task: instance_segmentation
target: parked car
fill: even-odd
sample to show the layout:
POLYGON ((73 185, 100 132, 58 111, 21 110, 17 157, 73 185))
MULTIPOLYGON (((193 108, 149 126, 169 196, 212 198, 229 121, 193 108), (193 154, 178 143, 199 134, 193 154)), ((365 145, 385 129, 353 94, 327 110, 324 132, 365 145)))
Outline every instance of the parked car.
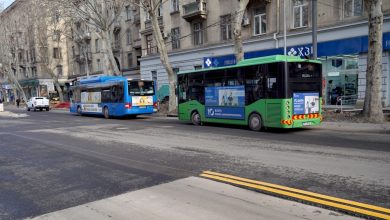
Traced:
POLYGON ((49 100, 45 97, 32 97, 28 100, 27 105, 27 111, 30 111, 32 108, 35 112, 38 108, 41 112, 44 108, 47 112, 48 111, 50 110, 49 105, 49 100))

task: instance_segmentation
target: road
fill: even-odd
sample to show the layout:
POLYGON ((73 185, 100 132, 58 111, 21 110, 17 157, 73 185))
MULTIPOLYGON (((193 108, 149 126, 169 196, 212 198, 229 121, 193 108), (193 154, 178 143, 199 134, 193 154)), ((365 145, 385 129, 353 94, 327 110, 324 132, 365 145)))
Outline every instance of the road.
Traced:
POLYGON ((390 207, 390 130, 366 132, 319 127, 289 131, 272 130, 265 132, 253 132, 241 127, 226 127, 219 125, 196 126, 170 118, 145 116, 134 119, 105 119, 98 117, 82 117, 63 112, 23 112, 29 116, 20 118, 0 117, 0 219, 19 219, 38 215, 78 205, 191 176, 197 176, 205 169, 283 185, 385 207, 390 207))

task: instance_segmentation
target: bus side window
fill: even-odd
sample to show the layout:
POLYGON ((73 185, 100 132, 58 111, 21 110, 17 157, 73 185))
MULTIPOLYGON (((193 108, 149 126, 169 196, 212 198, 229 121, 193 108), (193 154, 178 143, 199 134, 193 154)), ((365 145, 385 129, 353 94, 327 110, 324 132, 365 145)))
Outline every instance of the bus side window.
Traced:
POLYGON ((102 93, 101 91, 102 95, 102 102, 105 103, 109 103, 111 102, 110 93, 110 88, 102 88, 102 93))

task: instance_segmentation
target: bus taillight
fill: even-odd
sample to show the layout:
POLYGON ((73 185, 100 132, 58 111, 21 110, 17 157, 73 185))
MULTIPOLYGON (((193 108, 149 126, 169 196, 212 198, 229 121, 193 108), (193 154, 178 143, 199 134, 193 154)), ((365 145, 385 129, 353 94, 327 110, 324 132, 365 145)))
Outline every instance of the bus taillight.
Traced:
POLYGON ((154 102, 153 105, 153 106, 156 110, 158 107, 158 102, 154 102))
POLYGON ((130 109, 132 106, 132 104, 130 103, 126 103, 125 106, 126 109, 130 109))

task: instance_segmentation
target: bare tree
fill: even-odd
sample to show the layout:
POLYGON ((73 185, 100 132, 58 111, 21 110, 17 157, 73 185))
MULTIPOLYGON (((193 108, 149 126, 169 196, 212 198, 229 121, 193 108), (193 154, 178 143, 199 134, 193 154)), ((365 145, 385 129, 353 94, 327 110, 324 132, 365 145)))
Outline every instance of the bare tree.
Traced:
POLYGON ((242 22, 245 11, 248 5, 250 0, 238 0, 239 6, 234 16, 234 32, 233 30, 234 38, 234 48, 236 60, 237 63, 244 59, 243 43, 242 36, 242 22))
POLYGON ((367 63, 366 82, 366 86, 364 106, 362 114, 365 119, 370 122, 379 123, 383 122, 384 118, 381 99, 382 95, 382 86, 381 88, 382 80, 382 50, 383 28, 382 0, 364 0, 366 11, 368 12, 369 30, 369 43, 367 63))
POLYGON ((89 27, 98 35, 102 42, 102 52, 109 71, 107 74, 112 75, 120 75, 120 71, 115 59, 112 46, 113 38, 112 36, 117 27, 124 9, 125 4, 128 4, 129 0, 60 0, 53 0, 57 5, 69 18, 73 18, 73 22, 81 21, 89 27))
POLYGON ((133 0, 132 3, 138 6, 142 9, 149 15, 152 26, 153 34, 160 57, 160 60, 166 71, 168 76, 169 86, 169 111, 170 113, 175 111, 177 107, 176 87, 177 83, 177 77, 175 72, 174 72, 170 63, 166 44, 163 38, 161 29, 159 23, 158 19, 159 15, 159 10, 161 7, 167 0, 161 1, 163 0, 143 0, 135 1, 133 0))
POLYGON ((19 73, 20 67, 19 58, 16 54, 16 50, 20 48, 19 47, 18 41, 24 27, 23 20, 16 19, 13 17, 9 17, 5 18, 6 15, 0 14, 0 43, 0 60, 2 72, 6 73, 8 79, 14 86, 14 91, 18 91, 20 96, 25 100, 27 100, 25 93, 18 80, 19 73))

